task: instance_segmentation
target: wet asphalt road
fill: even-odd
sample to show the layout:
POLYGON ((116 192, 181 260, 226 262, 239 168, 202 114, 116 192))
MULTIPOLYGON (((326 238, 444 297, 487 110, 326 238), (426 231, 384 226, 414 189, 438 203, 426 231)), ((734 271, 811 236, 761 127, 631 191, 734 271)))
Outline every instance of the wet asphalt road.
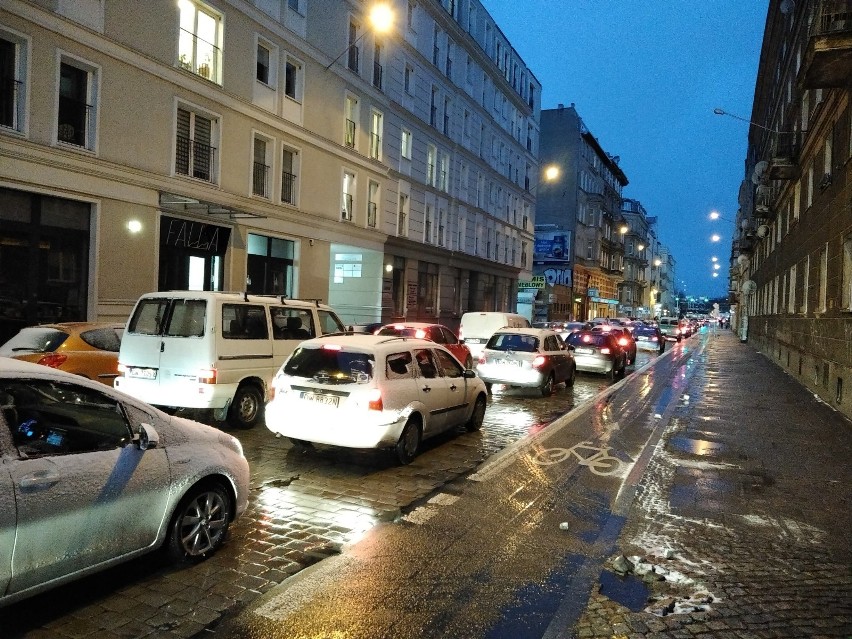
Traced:
MULTIPOLYGON (((379 451, 352 451, 323 447, 306 450, 294 448, 288 440, 275 437, 262 426, 249 431, 230 431, 242 441, 253 474, 249 510, 232 526, 228 543, 217 555, 195 566, 171 566, 158 555, 146 557, 0 610, 0 637, 191 637, 213 628, 286 579, 318 561, 338 553, 342 545, 354 542, 379 522, 396 520, 426 502, 430 497, 457 479, 470 475, 483 462, 510 445, 544 429, 557 418, 592 400, 612 384, 603 376, 579 374, 573 389, 560 386, 550 398, 541 398, 536 391, 494 389, 481 432, 454 431, 425 442, 423 452, 410 466, 398 467, 389 454, 379 451)), ((635 366, 628 368, 628 376, 657 356, 640 351, 635 366)))

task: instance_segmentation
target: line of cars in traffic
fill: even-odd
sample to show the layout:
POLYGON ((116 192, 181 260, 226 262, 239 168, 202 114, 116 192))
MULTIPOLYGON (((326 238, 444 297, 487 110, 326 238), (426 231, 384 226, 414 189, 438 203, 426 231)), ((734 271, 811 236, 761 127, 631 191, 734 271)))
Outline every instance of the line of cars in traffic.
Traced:
POLYGON ((471 313, 462 320, 463 337, 438 324, 397 323, 380 327, 375 334, 355 334, 321 301, 213 292, 149 293, 138 300, 126 325, 73 323, 25 328, 0 349, 0 427, 0 558, 0 606, 162 547, 175 559, 194 562, 212 554, 223 543, 230 523, 247 508, 249 469, 239 441, 224 431, 185 418, 181 410, 205 410, 237 427, 252 427, 264 418, 268 429, 303 447, 314 443, 357 448, 389 448, 400 463, 411 463, 425 439, 459 426, 474 432, 482 427, 489 393, 494 384, 533 388, 548 396, 557 384, 573 385, 577 370, 620 376, 636 356, 621 328, 589 327, 564 339, 556 330, 532 327, 521 317, 503 313, 471 313))

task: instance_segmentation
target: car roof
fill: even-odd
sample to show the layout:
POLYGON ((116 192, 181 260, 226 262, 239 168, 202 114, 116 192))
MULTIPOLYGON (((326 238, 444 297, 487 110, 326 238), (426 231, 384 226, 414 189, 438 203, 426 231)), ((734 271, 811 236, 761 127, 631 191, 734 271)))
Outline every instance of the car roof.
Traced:
POLYGON ((109 328, 122 329, 126 326, 124 322, 67 322, 47 323, 24 327, 20 330, 35 329, 41 329, 45 328, 61 330, 67 332, 82 332, 93 329, 102 328, 109 328))
POLYGON ((447 328, 449 328, 442 324, 429 322, 410 322, 403 321, 399 322, 391 322, 383 324, 380 328, 392 327, 391 328, 400 326, 402 327, 419 329, 417 328, 425 328, 438 326, 447 328))
POLYGON ((537 337, 542 337, 548 335, 556 335, 558 334, 557 330, 534 327, 505 327, 494 332, 494 335, 499 334, 516 334, 529 335, 537 337))

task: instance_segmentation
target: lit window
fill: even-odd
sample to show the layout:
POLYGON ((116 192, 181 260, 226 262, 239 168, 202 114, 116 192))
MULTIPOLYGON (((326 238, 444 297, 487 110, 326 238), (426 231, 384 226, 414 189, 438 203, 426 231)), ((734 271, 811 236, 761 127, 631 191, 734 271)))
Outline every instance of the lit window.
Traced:
POLYGON ((178 62, 181 67, 207 79, 221 84, 221 53, 222 31, 221 18, 207 6, 190 0, 179 0, 180 26, 178 49, 178 62))

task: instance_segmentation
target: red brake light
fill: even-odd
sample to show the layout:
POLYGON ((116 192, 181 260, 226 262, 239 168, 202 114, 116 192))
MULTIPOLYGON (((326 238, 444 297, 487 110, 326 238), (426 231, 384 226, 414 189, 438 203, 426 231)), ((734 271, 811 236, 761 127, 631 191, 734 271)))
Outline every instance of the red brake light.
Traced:
POLYGON ((592 339, 590 335, 583 335, 582 340, 583 342, 588 343, 592 341, 592 339))
POLYGON ((322 346, 323 351, 324 350, 339 351, 343 348, 339 345, 333 344, 326 344, 322 346))
POLYGON ((478 364, 485 364, 486 362, 486 357, 483 352, 483 354, 480 354, 478 360, 478 364))
POLYGON ((67 360, 67 356, 63 354, 59 353, 50 353, 40 358, 37 362, 38 364, 46 366, 53 368, 59 368, 67 360))
POLYGON ((628 341, 625 337, 623 337, 618 340, 619 345, 623 346, 627 346, 629 342, 628 341))
POLYGON ((535 357, 532 363, 532 367, 537 368, 541 367, 542 366, 546 363, 546 358, 540 355, 535 357))
POLYGON ((395 324, 393 328, 396 330, 403 330, 405 327, 405 325, 403 324, 395 324))
POLYGON ((210 369, 204 369, 199 371, 198 378, 199 383, 211 384, 215 384, 217 380, 217 370, 214 368, 210 369))
POLYGON ((368 407, 369 410, 383 411, 383 403, 380 389, 375 388, 370 390, 368 397, 369 398, 368 407))
POLYGON ((415 333, 415 337, 421 339, 425 338, 426 336, 426 331, 422 329, 417 329, 415 333))
POLYGON ((600 349, 601 354, 610 354, 611 350, 607 347, 605 347, 600 349))

